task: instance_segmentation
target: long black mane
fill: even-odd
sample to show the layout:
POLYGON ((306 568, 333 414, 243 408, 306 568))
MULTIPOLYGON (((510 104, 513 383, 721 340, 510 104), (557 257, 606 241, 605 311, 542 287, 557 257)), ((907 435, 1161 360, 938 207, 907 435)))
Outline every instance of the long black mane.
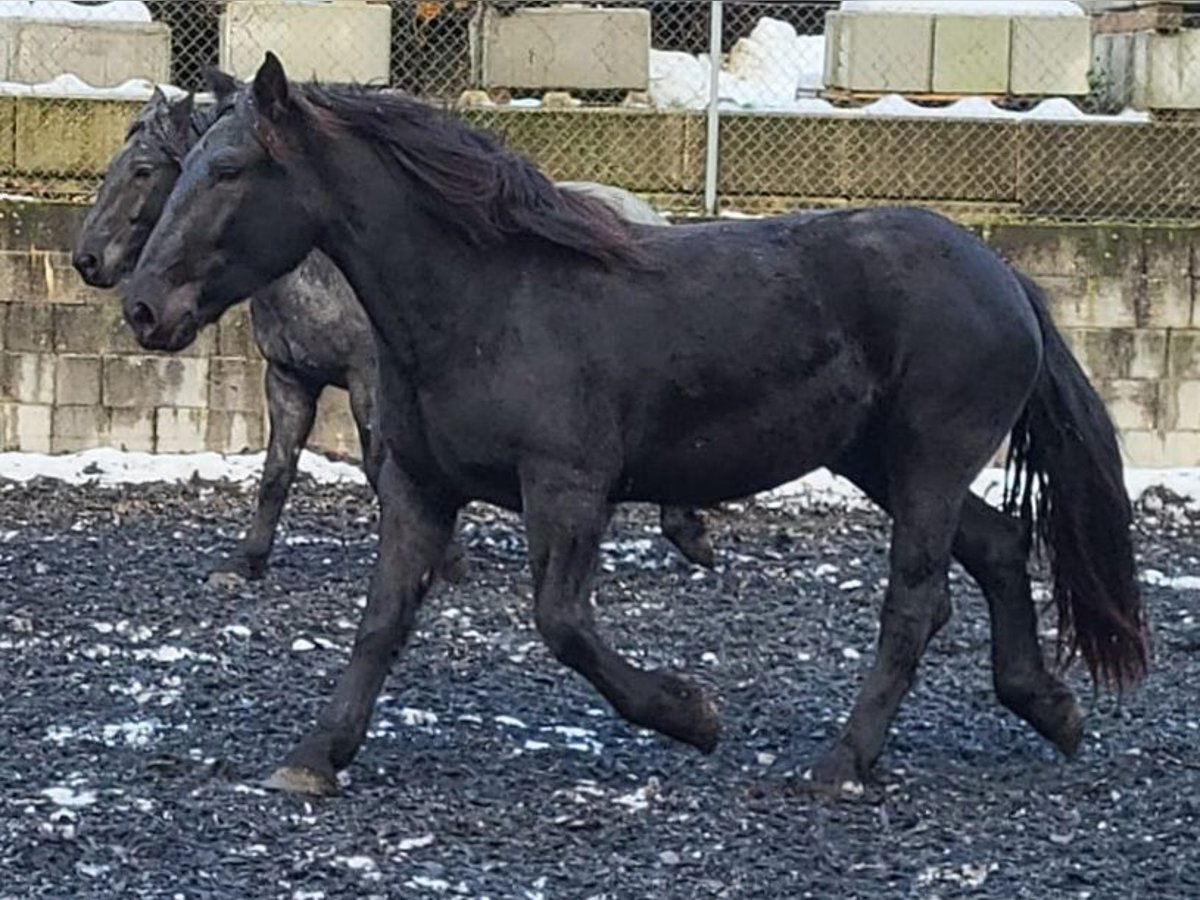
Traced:
POLYGON ((345 128, 370 143, 423 189, 422 199, 429 212, 479 247, 495 246, 516 236, 532 237, 575 251, 604 263, 640 264, 646 262, 629 224, 604 201, 559 188, 530 162, 502 145, 494 136, 472 128, 448 113, 401 94, 361 88, 292 83, 293 96, 300 97, 316 133, 345 128))

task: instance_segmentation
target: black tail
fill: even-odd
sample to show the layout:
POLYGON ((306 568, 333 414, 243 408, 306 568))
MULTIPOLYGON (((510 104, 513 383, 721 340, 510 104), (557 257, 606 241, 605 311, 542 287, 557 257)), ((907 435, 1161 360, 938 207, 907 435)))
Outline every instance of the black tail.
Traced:
POLYGON ((1068 664, 1081 653, 1094 681, 1121 689, 1142 680, 1148 668, 1149 648, 1143 607, 1136 576, 1131 531, 1132 510, 1123 482, 1123 470, 1115 428, 1102 402, 1051 320, 1044 293, 1031 279, 1017 273, 1042 329, 1045 352, 1042 371, 1026 408, 1013 431, 1008 463, 1015 475, 1006 498, 1006 509, 1035 524, 1035 536, 1049 558, 1059 622, 1059 663, 1068 664), (1033 493, 1036 484, 1038 495, 1035 508, 1033 493))

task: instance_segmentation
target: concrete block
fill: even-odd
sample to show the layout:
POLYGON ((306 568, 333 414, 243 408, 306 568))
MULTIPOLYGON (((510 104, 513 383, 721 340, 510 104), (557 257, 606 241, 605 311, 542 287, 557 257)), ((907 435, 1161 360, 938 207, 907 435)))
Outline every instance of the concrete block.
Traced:
POLYGON ((114 356, 103 359, 103 401, 106 406, 121 408, 170 407, 201 408, 207 404, 209 360, 175 356, 114 356))
POLYGON ((1092 20, 1086 17, 1017 16, 1012 19, 1010 93, 1018 95, 1086 95, 1090 88, 1088 77, 1092 61, 1092 20))
POLYGON ((1187 328, 1191 325, 1193 310, 1193 281, 1188 277, 1165 278, 1146 278, 1140 298, 1139 325, 1148 328, 1187 328))
POLYGON ((649 86, 650 10, 630 8, 592 8, 568 5, 543 8, 518 8, 501 11, 487 5, 477 32, 480 66, 478 81, 486 87, 595 90, 612 89, 645 91, 649 86))
POLYGON ((52 415, 52 406, 41 404, 13 403, 0 403, 0 421, 4 429, 2 442, 5 450, 22 452, 43 453, 51 453, 52 415))
POLYGON ((6 352, 0 355, 0 397, 21 403, 54 404, 57 357, 50 353, 6 352))
POLYGON ((156 448, 155 434, 156 414, 154 409, 141 409, 119 408, 109 410, 109 442, 111 446, 122 450, 134 452, 153 452, 156 448))
POLYGON ((1153 380, 1163 378, 1167 373, 1168 332, 1164 330, 1138 329, 1072 329, 1065 333, 1074 354, 1086 371, 1104 379, 1140 379, 1153 380))
POLYGON ((357 429, 352 415, 347 392, 339 390, 326 390, 320 398, 317 417, 307 445, 311 449, 325 453, 345 454, 361 460, 357 429))
POLYGON ((104 407, 66 406, 56 406, 52 412, 51 453, 73 452, 107 445, 109 441, 108 412, 104 407))
POLYGON ((217 324, 215 350, 216 356, 249 359, 261 359, 261 354, 254 340, 252 321, 248 304, 240 304, 226 311, 217 324))
POLYGON ((1168 373, 1172 379, 1200 379, 1200 330, 1189 329, 1185 331, 1174 331, 1169 334, 1168 373))
POLYGON ((1053 276, 1041 276, 1039 281, 1049 300, 1053 319, 1059 328, 1110 328, 1133 329, 1138 325, 1138 292, 1110 279, 1087 277, 1053 276))
POLYGON ((215 411, 241 412, 254 413, 260 418, 264 407, 264 376, 266 365, 261 360, 225 357, 214 357, 210 361, 208 408, 215 411))
POLYGON ((167 82, 170 76, 170 29, 161 23, 76 21, 34 21, 13 17, 0 18, 0 69, 4 80, 32 84, 47 82, 64 73, 72 73, 93 87, 113 87, 132 79, 145 79, 155 83, 167 82))
POLYGON ((54 349, 59 353, 98 354, 113 352, 132 352, 138 349, 134 341, 131 347, 118 340, 120 330, 129 331, 123 320, 119 301, 107 298, 106 301, 76 305, 57 305, 53 307, 54 331, 54 349))
POLYGON ((54 401, 57 406, 99 406, 101 402, 102 370, 101 357, 97 355, 86 356, 66 355, 59 355, 56 362, 54 401))
POLYGON ((45 299, 54 304, 82 304, 91 301, 103 302, 111 296, 86 285, 71 264, 69 252, 63 251, 46 251, 31 249, 29 255, 35 279, 39 282, 38 286, 45 299))
POLYGON ((8 304, 4 310, 5 347, 9 350, 32 352, 50 352, 54 345, 54 309, 50 304, 36 303, 8 304))
POLYGON ((185 453, 200 452, 205 449, 205 441, 208 422, 208 411, 204 409, 169 408, 161 407, 155 411, 155 451, 161 453, 185 453))
POLYGON ((0 302, 9 303, 43 302, 47 299, 37 283, 31 257, 27 251, 16 251, 6 250, 0 252, 0 302))
POLYGON ((143 104, 122 100, 90 100, 86 103, 67 98, 21 97, 16 100, 14 134, 15 168, 23 173, 55 176, 65 174, 73 178, 104 173, 111 156, 121 145, 129 125, 143 104))
POLYGON ((1164 435, 1159 431, 1131 430, 1119 434, 1119 442, 1123 461, 1126 466, 1140 468, 1161 468, 1167 465, 1166 443, 1164 435))
POLYGON ((1131 84, 1133 106, 1143 109, 1200 109, 1200 30, 1186 29, 1172 34, 1141 32, 1134 36, 1131 84))
POLYGON ((938 15, 934 25, 932 88, 934 92, 985 94, 1004 94, 1008 91, 1011 38, 1010 19, 1000 16, 938 15))
POLYGON ((205 441, 205 449, 222 453, 256 452, 264 449, 266 431, 262 414, 235 411, 209 410, 208 414, 205 441))
POLYGON ((1118 429, 1122 431, 1151 430, 1161 428, 1163 418, 1160 408, 1159 382, 1147 380, 1115 379, 1104 381, 1097 379, 1094 383, 1118 429))
POLYGON ((1163 437, 1163 458, 1161 466, 1175 468, 1192 468, 1200 466, 1200 431, 1181 431, 1167 432, 1163 437))
POLYGON ((1080 262, 1084 261, 1078 243, 1079 230, 1068 226, 998 225, 985 228, 984 237, 988 244, 1017 269, 1037 280, 1046 275, 1063 276, 1077 276, 1087 274, 1080 262))
POLYGON ((220 19, 220 68, 241 78, 251 78, 260 66, 266 49, 272 50, 280 59, 292 78, 298 80, 316 79, 335 82, 386 83, 389 77, 391 48, 391 10, 388 4, 361 0, 326 0, 316 3, 286 3, 237 0, 227 3, 220 19))
POLYGON ((1166 381, 1160 382, 1162 394, 1161 402, 1164 409, 1163 431, 1200 431, 1200 379, 1179 381, 1166 381))
POLYGON ((829 13, 826 20, 839 19, 832 33, 827 32, 826 53, 835 57, 830 65, 832 80, 827 81, 826 87, 868 92, 886 91, 907 92, 928 92, 932 90, 933 70, 934 16, 915 14, 855 13, 829 13), (830 45, 830 36, 837 42, 830 45))

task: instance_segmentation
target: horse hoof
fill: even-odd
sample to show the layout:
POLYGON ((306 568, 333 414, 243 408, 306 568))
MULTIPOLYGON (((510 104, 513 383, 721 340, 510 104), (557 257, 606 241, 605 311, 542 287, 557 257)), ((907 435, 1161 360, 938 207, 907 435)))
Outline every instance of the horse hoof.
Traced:
POLYGON ((303 795, 325 797, 334 796, 339 793, 336 780, 307 767, 286 765, 277 768, 263 784, 267 789, 303 795))
POLYGON ((1068 759, 1074 759, 1077 755, 1083 738, 1085 719, 1083 712, 1077 702, 1072 698, 1071 705, 1061 724, 1054 735, 1050 736, 1051 743, 1068 759))
POLYGON ((243 586, 248 582, 245 578, 235 572, 223 571, 214 571, 207 577, 207 582, 210 587, 234 590, 243 586))
POLYGON ((715 703, 707 693, 686 679, 667 673, 660 673, 655 676, 657 683, 657 696, 650 715, 640 721, 661 733, 694 747, 706 754, 712 754, 719 742, 721 730, 719 714, 715 703))
POLYGON ((839 743, 821 755, 806 775, 806 780, 814 790, 841 797, 855 797, 863 795, 863 776, 853 750, 847 746, 839 743))
POLYGON ((231 579, 240 579, 244 581, 254 581, 264 579, 268 563, 265 558, 250 557, 238 554, 231 557, 215 567, 210 575, 210 583, 215 578, 227 576, 231 579))
POLYGON ((706 534, 696 539, 679 543, 679 549, 690 562, 708 569, 715 569, 715 550, 711 538, 706 534))

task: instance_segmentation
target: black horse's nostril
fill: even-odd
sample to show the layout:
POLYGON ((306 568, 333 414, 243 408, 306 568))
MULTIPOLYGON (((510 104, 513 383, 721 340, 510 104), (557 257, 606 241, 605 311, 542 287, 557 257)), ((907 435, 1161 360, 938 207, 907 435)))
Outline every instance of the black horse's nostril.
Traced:
POLYGON ((156 323, 156 319, 154 313, 144 302, 134 302, 127 311, 127 320, 137 335, 145 335, 153 329, 156 323))
POLYGON ((94 254, 83 252, 77 252, 73 257, 72 261, 75 268, 85 279, 89 278, 95 275, 99 267, 99 260, 94 254))

